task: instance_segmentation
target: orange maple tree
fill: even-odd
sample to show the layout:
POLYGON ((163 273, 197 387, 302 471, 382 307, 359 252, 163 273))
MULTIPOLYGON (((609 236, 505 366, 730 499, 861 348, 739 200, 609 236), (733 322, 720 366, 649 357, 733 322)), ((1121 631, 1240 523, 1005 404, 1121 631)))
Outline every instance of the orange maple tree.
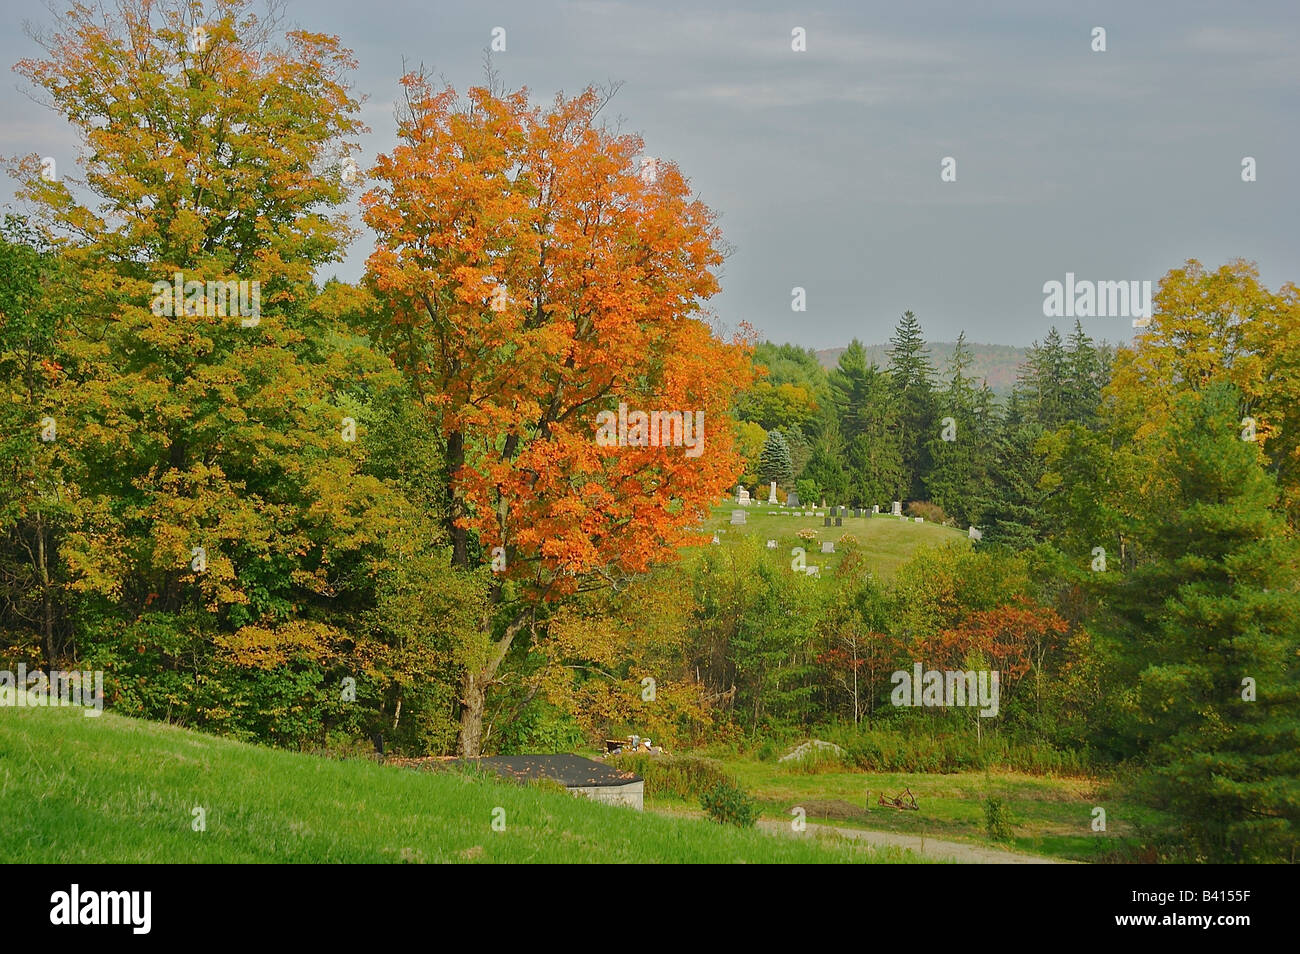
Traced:
POLYGON ((1001 685, 1006 692, 1012 692, 1023 677, 1032 671, 1039 682, 1050 660, 1058 658, 1069 637, 1069 624, 1049 607, 1039 605, 1024 597, 1017 597, 1012 603, 987 610, 971 613, 957 627, 944 630, 937 635, 929 648, 940 665, 960 669, 969 657, 982 656, 991 667, 1000 672, 1001 685))
POLYGON ((493 560, 492 619, 485 622, 481 652, 468 654, 461 692, 460 752, 475 756, 480 746, 485 696, 519 631, 538 620, 538 608, 581 590, 615 583, 674 557, 711 500, 729 488, 741 470, 727 417, 735 391, 750 382, 748 341, 721 341, 702 318, 702 302, 718 290, 721 236, 711 209, 692 196, 680 171, 669 162, 642 162, 640 138, 609 130, 598 118, 609 96, 592 88, 539 109, 526 93, 474 87, 463 98, 415 73, 404 77, 398 146, 370 171, 375 186, 363 197, 363 216, 379 237, 368 263, 368 280, 383 303, 371 332, 408 376, 446 448, 445 502, 453 565, 467 571, 493 560), (631 411, 703 413, 702 453, 678 446, 597 443, 597 414, 624 405, 631 411))

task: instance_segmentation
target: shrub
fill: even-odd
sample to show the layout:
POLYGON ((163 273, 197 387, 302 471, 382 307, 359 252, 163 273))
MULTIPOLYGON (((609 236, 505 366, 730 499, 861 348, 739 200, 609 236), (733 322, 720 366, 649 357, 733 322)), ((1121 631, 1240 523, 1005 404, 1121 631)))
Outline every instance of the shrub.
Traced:
POLYGON ((998 797, 991 796, 985 798, 983 803, 985 819, 985 827, 987 836, 994 841, 1009 842, 1014 840, 1014 833, 1011 826, 1011 819, 1009 811, 998 797))
POLYGON ((906 513, 914 517, 921 517, 926 522, 945 524, 950 523, 950 519, 941 506, 927 501, 912 501, 907 504, 906 513))
POLYGON ((1018 738, 1005 733, 987 734, 980 741, 966 728, 959 725, 942 727, 922 719, 897 718, 887 725, 865 726, 842 725, 818 727, 820 738, 837 743, 846 750, 846 761, 861 770, 883 772, 957 772, 997 767, 1032 774, 1080 775, 1095 770, 1095 760, 1087 750, 1057 749, 1039 740, 1018 738))
POLYGON ((694 802, 718 783, 731 781, 715 762, 706 759, 687 756, 660 756, 643 753, 626 753, 607 758, 606 762, 622 770, 634 772, 645 780, 644 794, 651 797, 672 797, 694 802))
POLYGON ((754 827, 758 814, 755 802, 737 785, 728 780, 718 782, 705 792, 700 799, 701 805, 710 818, 721 824, 730 824, 743 828, 754 827))

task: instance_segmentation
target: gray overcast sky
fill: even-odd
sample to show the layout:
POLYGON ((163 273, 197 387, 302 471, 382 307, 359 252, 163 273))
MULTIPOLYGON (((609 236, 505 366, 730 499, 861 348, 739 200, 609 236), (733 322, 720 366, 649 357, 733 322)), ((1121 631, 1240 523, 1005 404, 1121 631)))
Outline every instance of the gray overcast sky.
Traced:
MULTIPOLYGON (((1080 280, 1156 279, 1191 256, 1213 267, 1235 256, 1255 260, 1270 288, 1300 277, 1300 165, 1300 4, 1291 1, 1240 3, 852 2, 763 3, 524 0, 517 2, 289 0, 288 19, 306 29, 338 34, 360 60, 354 78, 372 134, 362 140, 367 160, 394 144, 392 110, 403 59, 438 70, 459 89, 478 82, 493 26, 505 27, 507 49, 493 60, 507 87, 528 86, 539 99, 616 79, 625 83, 611 108, 647 140, 647 153, 677 160, 703 200, 719 212, 726 240, 735 247, 711 308, 726 326, 749 320, 764 336, 819 348, 885 341, 902 311, 913 309, 930 340, 951 340, 963 328, 972 341, 1028 344, 1053 323, 1042 315, 1043 283, 1073 271, 1080 280), (1243 156, 1257 159, 1258 182, 1241 182, 1243 156), (807 289, 808 312, 791 312, 793 286, 807 289), (939 181, 944 156, 957 159, 957 182, 939 181), (1091 28, 1106 28, 1107 52, 1092 52, 1091 28), (791 51, 791 29, 807 30, 807 52, 791 51)), ((60 119, 20 93, 24 80, 10 73, 10 93, 0 100, 0 153, 74 156, 77 141, 60 119)), ((49 22, 39 4, 8 2, 0 16, 0 54, 7 65, 40 51, 23 33, 22 21, 49 22)), ((1116 341, 1132 334, 1127 318, 1085 320, 1088 333, 1116 341)), ((365 230, 336 274, 358 278, 372 237, 365 230)), ((9 207, 13 184, 5 181, 0 202, 9 207)))

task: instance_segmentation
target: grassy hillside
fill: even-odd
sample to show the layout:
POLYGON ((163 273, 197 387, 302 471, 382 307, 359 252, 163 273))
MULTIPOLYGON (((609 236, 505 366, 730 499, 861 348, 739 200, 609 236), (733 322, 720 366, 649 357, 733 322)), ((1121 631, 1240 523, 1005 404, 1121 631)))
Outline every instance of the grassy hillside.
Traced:
MULTIPOLYGON (((841 539, 846 535, 853 537, 870 570, 880 576, 890 576, 920 548, 947 545, 970 546, 965 532, 931 523, 920 523, 886 515, 843 518, 843 527, 823 527, 823 517, 808 517, 787 509, 756 502, 745 508, 730 504, 714 508, 704 528, 708 532, 718 532, 720 545, 730 545, 742 535, 752 535, 764 545, 768 539, 777 541, 776 552, 789 560, 792 548, 800 546, 806 550, 806 564, 819 566, 821 575, 829 575, 843 558, 845 546, 841 539), (732 510, 747 510, 746 525, 733 527, 729 522, 732 510), (799 530, 811 529, 817 536, 809 542, 798 536, 799 530), (834 543, 836 553, 822 554, 822 542, 834 543)), ((826 514, 830 514, 830 509, 803 508, 826 514)))
POLYGON ((243 744, 164 725, 114 716, 87 718, 79 710, 2 707, 0 721, 0 862, 270 862, 293 863, 376 862, 881 862, 887 857, 841 841, 805 841, 599 804, 558 791, 454 773, 428 773, 358 761, 337 761, 243 744), (195 806, 206 809, 206 831, 192 831, 195 806), (495 808, 505 809, 505 831, 491 829, 495 808))

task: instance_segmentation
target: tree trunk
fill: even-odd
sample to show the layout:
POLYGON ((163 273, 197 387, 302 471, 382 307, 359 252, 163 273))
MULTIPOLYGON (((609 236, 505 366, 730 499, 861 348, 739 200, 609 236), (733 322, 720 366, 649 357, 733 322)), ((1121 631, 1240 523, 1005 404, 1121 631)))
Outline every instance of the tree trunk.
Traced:
POLYGON ((486 687, 480 679, 480 674, 467 670, 462 682, 461 701, 462 705, 458 746, 458 755, 463 758, 476 758, 481 755, 482 729, 486 695, 486 687))
POLYGON ((521 612, 510 624, 501 638, 492 643, 489 658, 480 669, 467 669, 462 679, 460 700, 461 705, 460 724, 457 749, 460 757, 475 758, 480 756, 483 737, 483 720, 486 702, 486 692, 508 652, 514 637, 530 618, 527 612, 521 612))
POLYGON ((46 551, 46 535, 43 518, 38 520, 37 529, 38 558, 42 592, 42 631, 43 649, 47 672, 53 672, 56 664, 53 631, 53 613, 51 583, 46 551))
POLYGON ((448 476, 447 513, 447 530, 453 546, 452 566, 461 569, 468 567, 467 531, 457 523, 465 513, 465 507, 456 489, 456 481, 454 476, 465 462, 464 439, 463 433, 457 431, 447 436, 446 463, 448 476))

